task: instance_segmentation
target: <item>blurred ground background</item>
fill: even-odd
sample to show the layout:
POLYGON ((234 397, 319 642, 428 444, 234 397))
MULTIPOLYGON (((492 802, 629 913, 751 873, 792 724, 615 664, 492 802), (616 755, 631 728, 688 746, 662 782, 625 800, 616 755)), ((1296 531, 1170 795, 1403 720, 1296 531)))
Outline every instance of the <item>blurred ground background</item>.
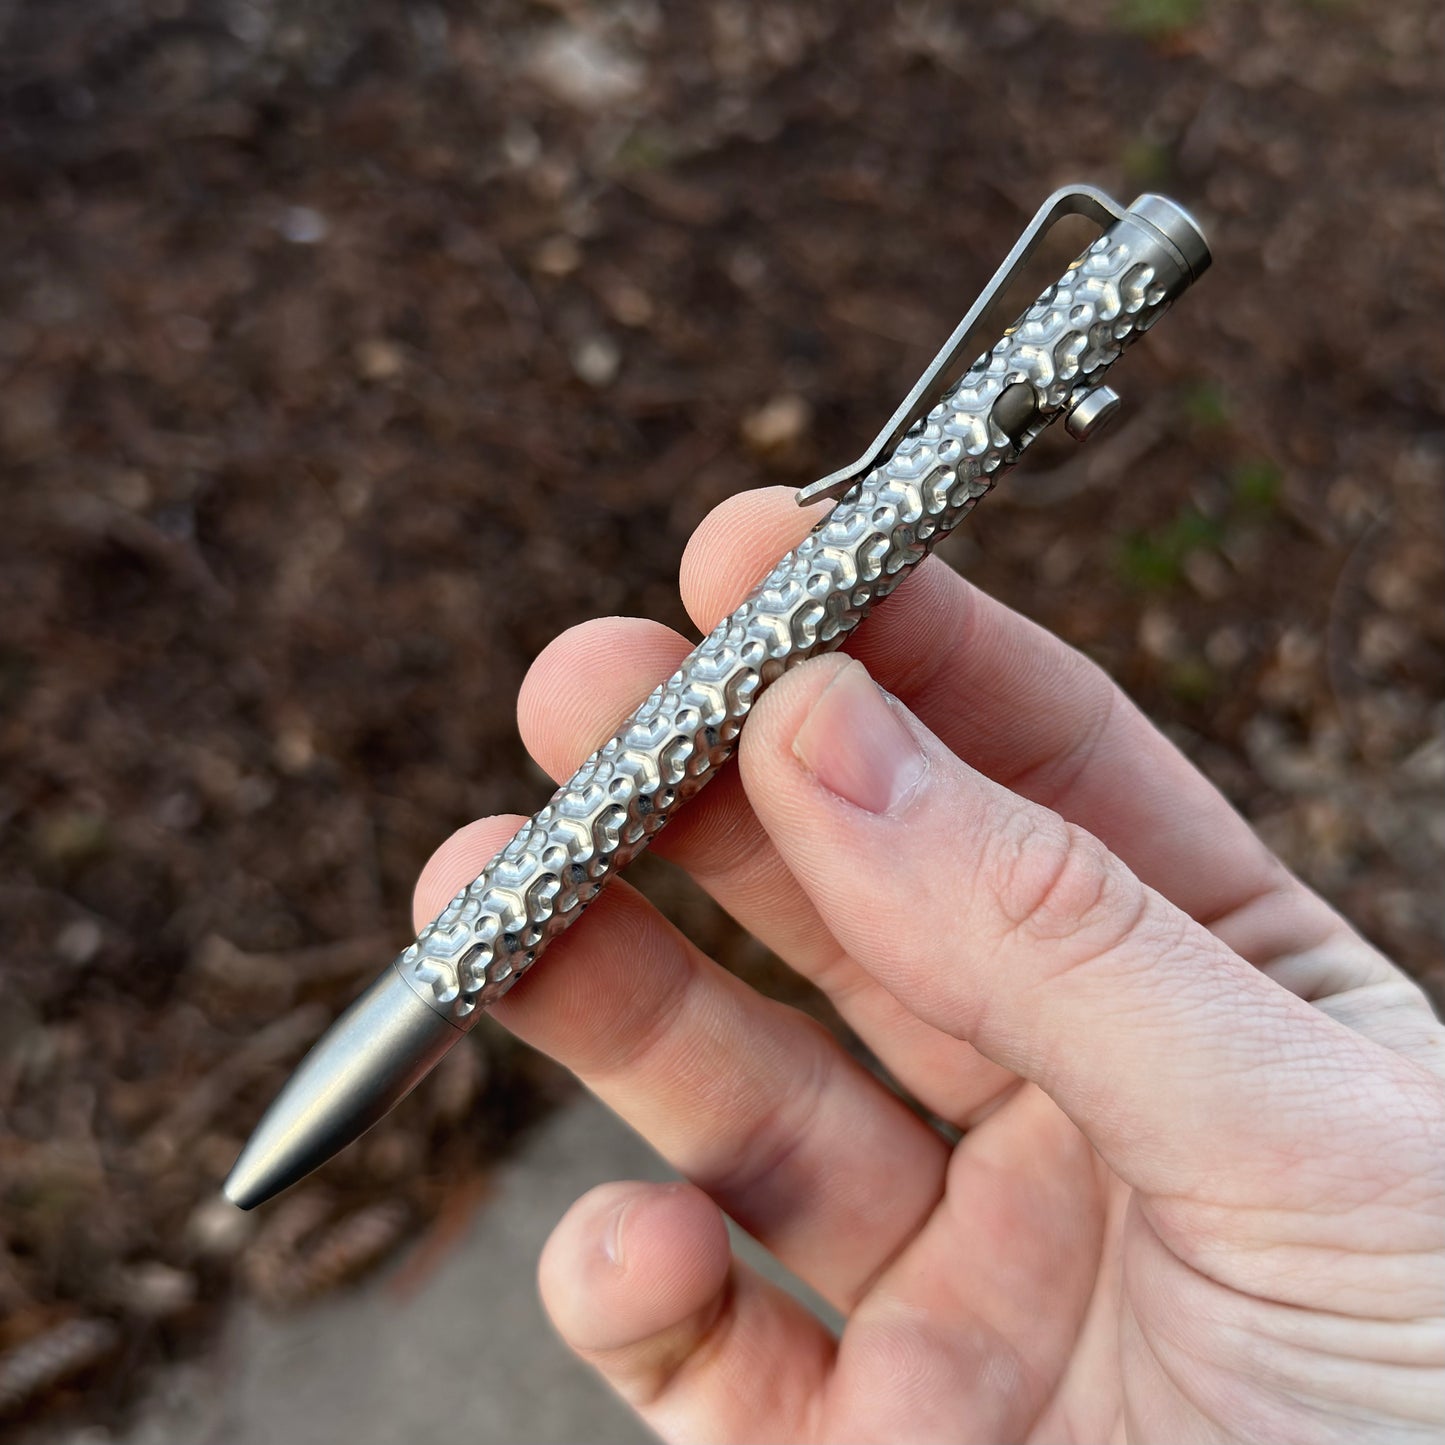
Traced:
MULTIPOLYGON (((1128 420, 1084 452, 1057 448, 1013 477, 949 546, 954 565, 1103 661, 1306 877, 1445 997, 1445 16, 1433 1, 1034 0, 1011 5, 382 3, 378 0, 0 0, 0 1418, 115 1426, 160 1363, 197 1352, 237 1291, 278 1308, 324 1293, 421 1233, 434 1260, 483 1203, 496 1160, 568 1087, 551 1067, 484 1031, 374 1134, 272 1210, 243 1218, 214 1192, 257 1114, 323 1024, 406 939, 414 874, 450 829, 481 813, 532 810, 549 789, 516 740, 512 701, 528 662, 558 630, 598 612, 637 612, 685 627, 674 576, 689 530, 723 496, 762 482, 801 484, 853 457, 906 390, 1044 195, 1067 180, 1176 194, 1208 224, 1216 269, 1120 370, 1128 420)), ((660 863, 642 870, 654 895, 723 961, 793 999, 801 989, 660 863)))

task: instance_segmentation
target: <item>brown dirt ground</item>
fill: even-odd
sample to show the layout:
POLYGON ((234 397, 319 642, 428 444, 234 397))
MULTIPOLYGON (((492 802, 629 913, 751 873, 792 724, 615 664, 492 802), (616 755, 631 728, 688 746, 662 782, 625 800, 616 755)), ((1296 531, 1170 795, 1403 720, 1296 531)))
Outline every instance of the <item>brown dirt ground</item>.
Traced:
MULTIPOLYGON (((190 1345, 235 1286, 283 1304, 349 1276, 426 1220, 444 1237, 484 1191, 489 1164, 560 1087, 552 1070, 489 1030, 382 1126, 277 1209, 252 1220, 216 1208, 213 1192, 258 1112, 321 1025, 405 939, 411 881, 447 831, 481 813, 534 808, 548 788, 517 742, 512 701, 529 660, 560 629, 599 612, 634 612, 684 626, 674 576, 689 530, 723 496, 761 482, 803 483, 854 455, 915 376, 1045 193, 1069 179, 1178 194, 1208 221, 1218 262, 1208 279, 1120 370, 1130 420, 1076 458, 1060 446, 1015 475, 950 546, 956 566, 1103 661, 1308 879, 1442 996, 1445 840, 1445 19, 1437 5, 1161 0, 987 6, 709 3, 343 5, 331 0, 34 4, 0 6, 0 685, 0 1411, 114 1419, 147 1367, 190 1345)), ((655 896, 724 961, 791 999, 800 987, 660 864, 641 870, 655 896)))

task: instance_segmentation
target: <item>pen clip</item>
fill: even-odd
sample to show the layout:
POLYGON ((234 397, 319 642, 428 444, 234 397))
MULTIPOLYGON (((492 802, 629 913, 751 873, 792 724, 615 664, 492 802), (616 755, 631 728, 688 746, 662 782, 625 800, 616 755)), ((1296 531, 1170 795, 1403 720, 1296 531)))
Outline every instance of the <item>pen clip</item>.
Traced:
POLYGON ((960 323, 869 447, 858 459, 799 490, 797 504, 804 507, 824 498, 838 500, 865 475, 889 457, 914 423, 934 406, 947 389, 960 362, 968 366, 979 356, 977 334, 989 309, 1014 280, 1053 226, 1067 216, 1082 215, 1105 228, 1124 217, 1125 211, 1105 193, 1093 187, 1071 186, 1058 190, 1045 201, 960 323))

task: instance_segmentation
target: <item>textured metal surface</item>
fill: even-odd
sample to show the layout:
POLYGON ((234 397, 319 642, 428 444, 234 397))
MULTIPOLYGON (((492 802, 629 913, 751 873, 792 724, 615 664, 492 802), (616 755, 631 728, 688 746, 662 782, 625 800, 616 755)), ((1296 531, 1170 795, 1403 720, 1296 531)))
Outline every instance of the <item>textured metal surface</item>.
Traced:
POLYGON ((396 967, 421 996, 463 1029, 516 981, 603 887, 714 774, 731 755, 744 720, 761 690, 789 667, 838 645, 970 510, 1079 389, 1094 387, 1128 344, 1152 325, 1192 278, 1183 258, 1153 227, 1126 218, 1109 228, 903 439, 888 460, 863 478, 656 690, 396 960, 396 967), (1038 408, 1034 422, 1014 441, 990 417, 1002 390, 1018 381, 1033 386, 1038 408))

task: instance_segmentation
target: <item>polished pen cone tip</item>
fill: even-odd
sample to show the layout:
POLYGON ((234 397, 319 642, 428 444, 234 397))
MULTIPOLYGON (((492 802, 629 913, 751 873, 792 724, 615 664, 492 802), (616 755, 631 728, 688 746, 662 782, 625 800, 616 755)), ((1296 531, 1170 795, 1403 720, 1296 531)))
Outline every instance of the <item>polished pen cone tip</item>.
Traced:
POLYGON ((399 1102, 463 1035, 462 1031, 422 1000, 391 966, 332 1024, 289 1079, 242 1150, 221 1190, 225 1198, 242 1209, 252 1209, 306 1176, 363 1133, 399 1102))
POLYGON ((244 1210, 249 1210, 269 1199, 281 1186, 271 1187, 261 1152, 253 1149, 248 1142, 222 1186, 222 1194, 231 1203, 244 1210))

